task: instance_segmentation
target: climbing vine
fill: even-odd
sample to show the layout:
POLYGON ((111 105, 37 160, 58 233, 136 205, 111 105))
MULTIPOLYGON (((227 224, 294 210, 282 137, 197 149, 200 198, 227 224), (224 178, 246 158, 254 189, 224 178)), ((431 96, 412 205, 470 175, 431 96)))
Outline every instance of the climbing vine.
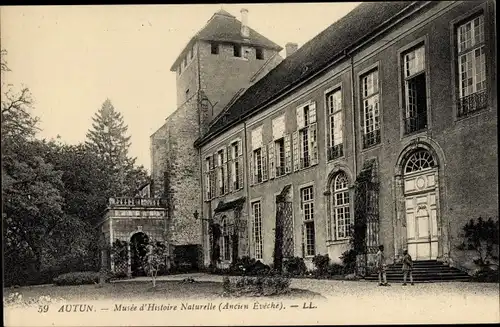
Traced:
POLYGON ((122 241, 118 239, 116 239, 113 243, 111 249, 111 253, 113 257, 113 262, 115 266, 115 272, 117 273, 121 272, 126 273, 128 269, 127 270, 128 262, 128 244, 126 241, 122 241))
POLYGON ((366 237, 367 215, 367 185, 370 181, 371 176, 371 172, 368 170, 364 170, 357 176, 354 187, 355 189, 354 214, 354 224, 352 228, 351 239, 351 243, 354 250, 359 254, 366 253, 366 237))

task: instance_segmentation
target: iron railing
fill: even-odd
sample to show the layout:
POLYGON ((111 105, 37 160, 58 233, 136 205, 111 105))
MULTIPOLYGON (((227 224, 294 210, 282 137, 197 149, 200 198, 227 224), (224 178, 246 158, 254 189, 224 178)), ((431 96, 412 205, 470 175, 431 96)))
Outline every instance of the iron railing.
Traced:
POLYGON ((404 119, 405 133, 406 134, 408 134, 413 133, 426 128, 427 126, 427 118, 425 114, 421 114, 413 117, 408 117, 404 119))
POLYGON ((487 97, 487 91, 483 90, 461 98, 458 101, 457 105, 458 117, 466 116, 477 111, 486 107, 488 98, 487 97))
POLYGON ((340 157, 343 156, 343 144, 338 144, 328 148, 328 160, 332 160, 340 157))

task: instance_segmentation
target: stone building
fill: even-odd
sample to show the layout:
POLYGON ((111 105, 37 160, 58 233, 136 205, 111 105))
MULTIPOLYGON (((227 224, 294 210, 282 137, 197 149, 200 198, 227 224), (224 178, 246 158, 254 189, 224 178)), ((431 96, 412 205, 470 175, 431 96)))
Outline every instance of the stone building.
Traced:
POLYGON ((251 85, 255 83, 283 60, 279 54, 281 47, 248 26, 248 10, 241 10, 241 21, 222 9, 213 15, 203 28, 191 38, 171 67, 171 71, 176 73, 177 99, 177 109, 168 117, 163 125, 151 137, 152 177, 153 181, 151 189, 153 196, 166 199, 165 238, 172 248, 191 247, 202 244, 202 223, 195 219, 194 211, 200 211, 202 198, 200 191, 202 189, 199 151, 193 144, 203 133, 209 129, 210 123, 215 117, 222 117, 230 104, 251 85))
MULTIPOLYGON (((179 109, 169 119, 188 112, 193 117, 184 121, 193 130, 192 135, 178 125, 157 134, 183 133, 182 151, 171 164, 176 181, 170 183, 176 195, 191 194, 172 201, 177 210, 199 208, 202 223, 190 225, 193 231, 186 239, 203 244, 205 265, 215 260, 223 267, 236 258, 246 255, 273 264, 277 238, 282 257, 302 256, 310 267, 313 255, 326 254, 335 262, 348 248, 354 222, 355 198, 365 204, 367 252, 373 254, 379 244, 384 244, 388 256, 397 260, 406 248, 416 260, 437 259, 458 267, 471 268, 471 256, 458 249, 461 228, 471 218, 498 217, 496 34, 495 0, 476 1, 363 3, 301 47, 253 84, 247 78, 259 69, 238 70, 230 66, 250 64, 245 61, 227 59, 237 51, 233 47, 218 47, 220 59, 213 57, 213 43, 195 37, 177 60, 179 109), (192 170, 201 181, 182 182, 184 171, 192 170), (359 200, 355 185, 370 186, 359 200), (183 107, 191 95, 197 99, 189 107, 183 107), (202 105, 201 90, 207 98, 208 107, 202 105), (186 144, 194 139, 198 153, 186 144), (198 158, 197 162, 186 162, 187 155, 198 158), (199 58, 186 65, 193 52, 199 58), (199 76, 193 83, 192 74, 199 76)), ((262 42, 266 59, 279 50, 278 46, 262 42)), ((218 13, 211 19, 232 20, 226 13, 218 13)), ((164 170, 153 169, 159 179, 164 170)), ((252 54, 247 60, 258 62, 252 54)), ((155 147, 156 133, 152 138, 155 147)))

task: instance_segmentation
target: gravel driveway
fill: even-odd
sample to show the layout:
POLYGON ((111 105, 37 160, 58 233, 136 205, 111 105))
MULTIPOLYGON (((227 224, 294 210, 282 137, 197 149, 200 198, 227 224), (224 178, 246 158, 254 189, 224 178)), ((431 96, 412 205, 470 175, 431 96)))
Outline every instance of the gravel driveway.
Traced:
MULTIPOLYGON (((376 282, 303 279, 292 279, 291 287, 310 290, 321 294, 327 299, 323 303, 315 304, 328 315, 318 315, 317 323, 352 324, 377 323, 461 323, 484 322, 500 322, 500 284, 490 283, 453 282, 425 283, 418 283, 413 286, 404 286, 400 283, 395 283, 387 287, 380 287, 376 282)), ((192 278, 199 281, 215 281, 222 282, 222 276, 199 273, 177 275, 161 276, 159 280, 181 280, 185 278, 192 278)), ((149 279, 143 277, 134 279, 134 281, 144 281, 149 279)))

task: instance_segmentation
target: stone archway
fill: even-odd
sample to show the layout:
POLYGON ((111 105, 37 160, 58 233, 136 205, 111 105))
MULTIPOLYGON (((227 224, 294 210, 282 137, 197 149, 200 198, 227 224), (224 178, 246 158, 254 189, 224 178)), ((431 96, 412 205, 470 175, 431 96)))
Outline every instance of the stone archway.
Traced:
POLYGON ((129 256, 131 263, 131 273, 133 277, 142 276, 146 275, 144 264, 144 259, 147 253, 147 246, 149 242, 149 236, 143 232, 136 232, 130 237, 129 256))

